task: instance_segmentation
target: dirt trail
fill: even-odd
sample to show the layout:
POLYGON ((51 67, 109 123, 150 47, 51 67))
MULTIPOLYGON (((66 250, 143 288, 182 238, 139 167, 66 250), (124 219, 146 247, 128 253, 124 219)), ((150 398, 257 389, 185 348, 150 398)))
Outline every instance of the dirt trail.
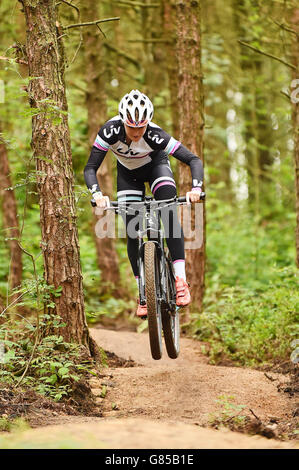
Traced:
MULTIPOLYGON (((222 410, 221 404, 217 405, 216 400, 222 395, 233 396, 235 405, 246 405, 247 409, 251 409, 263 421, 268 421, 272 418, 280 418, 289 414, 290 410, 290 399, 284 394, 277 391, 277 382, 268 380, 263 372, 259 371, 234 367, 220 367, 207 364, 207 358, 200 352, 200 343, 190 339, 182 338, 181 343, 181 352, 179 358, 175 360, 169 359, 164 349, 162 360, 156 361, 151 358, 147 333, 141 334, 129 332, 122 332, 99 329, 95 329, 91 331, 93 337, 104 349, 111 350, 112 345, 113 352, 122 358, 131 359, 138 363, 140 367, 119 368, 110 372, 113 376, 108 384, 108 396, 103 402, 105 416, 147 416, 151 418, 162 420, 169 419, 182 422, 203 425, 208 425, 210 414, 222 410), (112 411, 112 403, 116 403, 120 410, 112 411)), ((286 377, 275 374, 275 378, 284 381, 286 377)))
POLYGON ((102 381, 93 383, 94 393, 99 394, 104 386, 108 387, 105 399, 97 398, 103 408, 103 418, 66 417, 63 424, 30 430, 0 441, 0 448, 4 444, 12 448, 58 448, 56 447, 130 449, 147 448, 155 449, 164 448, 205 448, 209 449, 224 448, 290 448, 299 447, 295 442, 284 442, 259 436, 251 436, 222 429, 216 430, 205 427, 213 415, 219 415, 224 406, 215 401, 222 395, 226 401, 232 395, 234 405, 246 405, 240 414, 253 416, 253 412, 262 422, 271 424, 291 420, 291 411, 294 404, 288 395, 277 390, 277 383, 287 381, 285 376, 271 373, 275 381, 269 380, 262 371, 232 367, 222 367, 209 365, 205 356, 201 354, 200 343, 184 337, 181 342, 181 354, 177 360, 168 359, 165 349, 162 360, 156 361, 151 358, 147 333, 142 334, 98 328, 93 328, 90 333, 100 346, 122 358, 135 361, 138 365, 133 367, 117 367, 104 370, 102 381))

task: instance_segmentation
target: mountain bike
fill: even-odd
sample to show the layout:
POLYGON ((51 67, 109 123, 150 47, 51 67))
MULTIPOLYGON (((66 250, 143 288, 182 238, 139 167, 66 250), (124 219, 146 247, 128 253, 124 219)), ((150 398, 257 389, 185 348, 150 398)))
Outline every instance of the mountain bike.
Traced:
MULTIPOLYGON (((186 197, 175 197, 171 199, 155 201, 152 196, 146 196, 142 202, 126 202, 110 201, 110 206, 106 210, 113 209, 116 213, 136 216, 138 223, 137 237, 138 241, 139 301, 141 305, 147 304, 147 313, 150 347, 153 359, 158 360, 162 358, 162 330, 168 356, 173 359, 178 357, 180 350, 180 330, 179 309, 176 305, 176 295, 175 278, 172 261, 169 252, 164 243, 165 237, 161 222, 161 210, 171 206, 186 204, 186 197), (148 238, 144 242, 144 237, 148 238)), ((205 200, 205 193, 201 193, 201 200, 205 200)), ((96 206, 95 202, 91 201, 92 205, 96 206)))

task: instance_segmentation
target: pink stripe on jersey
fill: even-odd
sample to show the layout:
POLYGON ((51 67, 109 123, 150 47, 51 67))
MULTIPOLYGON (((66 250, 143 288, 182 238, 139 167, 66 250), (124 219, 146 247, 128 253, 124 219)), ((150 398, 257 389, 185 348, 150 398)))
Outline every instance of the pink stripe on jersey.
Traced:
POLYGON ((155 193, 155 191, 160 187, 166 185, 170 185, 176 187, 175 183, 174 183, 170 181, 166 181, 162 182, 156 185, 152 192, 154 195, 155 193))
POLYGON ((170 154, 173 155, 174 153, 181 144, 181 142, 177 142, 173 149, 171 150, 170 154))
POLYGON ((95 141, 93 145, 95 146, 99 149, 107 152, 108 150, 108 149, 103 147, 95 141))
POLYGON ((183 259, 179 259, 177 260, 176 260, 172 263, 174 264, 180 262, 184 262, 185 264, 185 260, 183 259))

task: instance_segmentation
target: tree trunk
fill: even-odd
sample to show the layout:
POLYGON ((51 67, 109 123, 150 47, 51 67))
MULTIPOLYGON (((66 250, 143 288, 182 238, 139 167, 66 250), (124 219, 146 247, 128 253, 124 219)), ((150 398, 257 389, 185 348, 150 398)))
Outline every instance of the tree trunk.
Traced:
MULTIPOLYGON (((203 130, 204 126, 203 105, 202 71, 201 68, 201 41, 200 18, 200 1, 194 0, 182 1, 184 0, 176 0, 177 18, 177 51, 179 82, 178 99, 178 110, 177 114, 179 122, 179 140, 195 154, 199 155, 203 160, 203 130)), ((204 291, 205 259, 205 233, 203 233, 203 242, 200 248, 186 250, 186 264, 187 278, 191 286, 192 303, 197 310, 201 310, 204 291)), ((179 171, 180 183, 180 194, 184 194, 191 189, 191 180, 190 169, 185 165, 180 165, 179 171)), ((202 222, 203 226, 195 227, 196 231, 205 231, 205 213, 203 213, 203 218, 202 222)))
MULTIPOLYGON (((91 147, 99 129, 107 119, 104 69, 103 66, 103 55, 102 38, 95 34, 93 29, 86 29, 83 33, 85 56, 85 76, 87 93, 86 94, 86 102, 88 114, 88 138, 91 147)), ((101 291, 113 292, 115 296, 118 292, 120 283, 119 262, 115 245, 115 240, 107 237, 102 239, 95 237, 98 265, 102 274, 102 280, 101 291)), ((111 161, 108 154, 100 167, 98 174, 100 185, 103 193, 113 199, 113 175, 111 161)), ((86 0, 81 8, 83 21, 93 21, 99 18, 99 13, 92 0, 86 0)), ((98 217, 94 214, 94 221, 96 225, 98 217)))
POLYGON ((55 307, 44 307, 53 315, 59 315, 66 326, 59 330, 65 340, 85 345, 90 352, 90 339, 85 317, 80 256, 73 189, 73 172, 64 78, 64 70, 65 66, 62 41, 55 6, 55 0, 20 0, 24 8, 27 30, 27 42, 26 46, 28 59, 30 81, 28 92, 31 107, 37 109, 32 119, 32 145, 36 164, 42 238, 42 247, 44 259, 44 277, 47 285, 52 285, 56 288, 62 287, 61 296, 50 295, 55 307))
MULTIPOLYGON (((8 244, 10 252, 10 275, 9 284, 12 289, 19 287, 22 281, 22 253, 17 241, 20 235, 19 230, 19 226, 17 214, 17 205, 14 190, 6 190, 4 189, 12 187, 12 182, 10 176, 10 170, 7 150, 4 141, 0 141, 0 196, 2 201, 3 219, 3 226, 5 230, 5 237, 10 238, 16 238, 13 240, 9 240, 8 244)), ((18 296, 15 294, 10 299, 11 302, 18 296)))
MULTIPOLYGON (((293 110, 292 116, 294 129, 294 153, 295 175, 296 208, 296 264, 299 269, 299 111, 298 92, 297 94, 297 99, 294 99, 292 104, 293 110)), ((296 90, 299 86, 299 8, 295 8, 291 19, 292 29, 298 34, 292 35, 293 39, 292 50, 293 63, 296 68, 293 73, 293 79, 296 80, 296 90)))

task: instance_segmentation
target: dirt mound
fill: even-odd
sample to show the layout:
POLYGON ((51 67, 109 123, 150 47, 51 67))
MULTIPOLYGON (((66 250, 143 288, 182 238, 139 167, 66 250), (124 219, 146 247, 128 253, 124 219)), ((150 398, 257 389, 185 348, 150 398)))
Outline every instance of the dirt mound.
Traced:
POLYGON ((163 421, 172 420, 219 429, 224 427, 244 433, 257 434, 268 437, 286 439, 298 436, 293 432, 297 422, 294 413, 296 409, 296 398, 284 392, 290 385, 289 375, 271 372, 271 380, 266 372, 247 368, 209 365, 206 357, 201 352, 201 343, 182 337, 180 357, 174 360, 168 358, 165 349, 161 360, 155 361, 151 357, 147 333, 120 332, 98 328, 91 331, 95 340, 107 350, 111 349, 118 355, 136 362, 142 366, 129 369, 119 368, 107 371, 114 384, 112 388, 108 387, 102 409, 104 417, 141 417, 163 421))
MULTIPOLYGON (((70 416, 57 410, 51 410, 49 417, 43 409, 39 424, 44 426, 23 433, 0 437, 0 448, 56 448, 165 449, 218 449, 297 448, 295 441, 282 442, 295 437, 294 428, 297 422, 297 376, 290 380, 288 375, 271 371, 271 373, 240 367, 212 366, 201 352, 201 343, 182 337, 180 357, 175 360, 168 359, 165 349, 161 361, 151 359, 148 334, 94 328, 90 331, 94 339, 107 353, 108 367, 103 368, 98 376, 90 379, 88 390, 79 387, 77 397, 79 402, 91 392, 100 417, 88 416, 88 411, 81 410, 85 415, 70 416)), ((21 407, 23 402, 15 402, 21 407)))
POLYGON ((49 426, 35 430, 31 430, 16 434, 0 437, 0 447, 13 449, 18 448, 34 448, 59 449, 63 448, 84 449, 90 448, 99 449, 218 449, 285 449, 295 448, 292 444, 277 441, 255 436, 251 437, 226 430, 217 431, 179 422, 161 422, 156 420, 136 418, 110 419, 90 418, 84 422, 78 422, 78 417, 76 422, 71 422, 56 426, 49 426))

